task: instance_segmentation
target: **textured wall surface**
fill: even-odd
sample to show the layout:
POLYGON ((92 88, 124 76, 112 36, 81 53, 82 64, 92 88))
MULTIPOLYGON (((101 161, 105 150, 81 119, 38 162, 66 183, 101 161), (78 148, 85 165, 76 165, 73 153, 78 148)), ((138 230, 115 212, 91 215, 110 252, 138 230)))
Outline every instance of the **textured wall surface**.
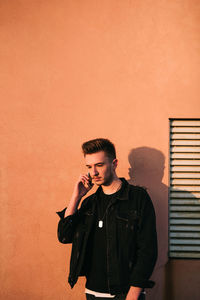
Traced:
POLYGON ((159 240, 159 259, 152 278, 158 283, 153 290, 148 292, 147 300, 184 300, 190 298, 197 300, 199 285, 199 260, 194 261, 186 260, 167 262, 168 228, 168 176, 169 118, 198 118, 200 110, 199 96, 200 92, 200 3, 196 0, 109 0, 87 0, 83 1, 75 0, 24 0, 6 1, 0 0, 0 49, 1 149, 0 162, 1 166, 0 255, 1 262, 0 275, 0 300, 45 300, 84 299, 84 279, 81 279, 72 291, 67 283, 67 275, 69 267, 69 258, 71 246, 59 244, 56 237, 58 217, 55 212, 66 206, 72 193, 73 185, 79 173, 84 171, 84 164, 80 147, 81 143, 94 137, 107 137, 115 143, 119 160, 118 175, 124 177, 134 184, 146 185, 156 208, 159 240))

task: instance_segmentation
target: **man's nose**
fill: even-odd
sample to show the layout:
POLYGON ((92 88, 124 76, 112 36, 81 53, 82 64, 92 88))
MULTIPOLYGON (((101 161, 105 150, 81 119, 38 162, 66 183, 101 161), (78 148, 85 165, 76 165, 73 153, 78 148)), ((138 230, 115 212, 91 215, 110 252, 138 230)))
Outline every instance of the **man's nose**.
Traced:
POLYGON ((98 171, 97 171, 96 167, 93 167, 91 172, 91 176, 97 176, 98 175, 98 171))

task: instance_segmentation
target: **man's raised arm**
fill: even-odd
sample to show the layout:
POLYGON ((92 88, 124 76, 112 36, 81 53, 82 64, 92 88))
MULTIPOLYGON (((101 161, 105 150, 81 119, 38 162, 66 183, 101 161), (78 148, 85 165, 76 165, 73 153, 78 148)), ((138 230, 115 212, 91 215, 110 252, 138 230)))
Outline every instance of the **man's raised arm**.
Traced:
POLYGON ((71 243, 72 241, 74 230, 78 221, 78 217, 77 210, 79 204, 83 196, 85 196, 92 187, 93 186, 88 175, 80 175, 79 179, 78 180, 75 185, 73 193, 69 203, 68 207, 61 211, 56 213, 59 215, 60 219, 58 226, 58 240, 62 243, 66 244, 67 243, 71 243))

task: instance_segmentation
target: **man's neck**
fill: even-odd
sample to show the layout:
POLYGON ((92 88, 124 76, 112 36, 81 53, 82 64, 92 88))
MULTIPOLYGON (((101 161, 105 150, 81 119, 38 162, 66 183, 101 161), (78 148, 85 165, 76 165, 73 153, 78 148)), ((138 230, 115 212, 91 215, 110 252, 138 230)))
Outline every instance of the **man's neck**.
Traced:
POLYGON ((113 180, 110 185, 107 186, 103 185, 102 186, 103 192, 106 194, 112 194, 116 192, 121 188, 122 182, 117 176, 113 179, 113 180))

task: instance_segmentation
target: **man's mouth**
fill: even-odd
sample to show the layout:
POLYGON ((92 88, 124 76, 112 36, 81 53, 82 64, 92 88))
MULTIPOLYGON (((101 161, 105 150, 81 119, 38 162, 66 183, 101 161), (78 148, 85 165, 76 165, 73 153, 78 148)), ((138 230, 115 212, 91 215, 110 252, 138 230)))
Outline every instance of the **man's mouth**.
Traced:
POLYGON ((94 180, 97 181, 101 180, 101 178, 99 177, 95 177, 94 180))

